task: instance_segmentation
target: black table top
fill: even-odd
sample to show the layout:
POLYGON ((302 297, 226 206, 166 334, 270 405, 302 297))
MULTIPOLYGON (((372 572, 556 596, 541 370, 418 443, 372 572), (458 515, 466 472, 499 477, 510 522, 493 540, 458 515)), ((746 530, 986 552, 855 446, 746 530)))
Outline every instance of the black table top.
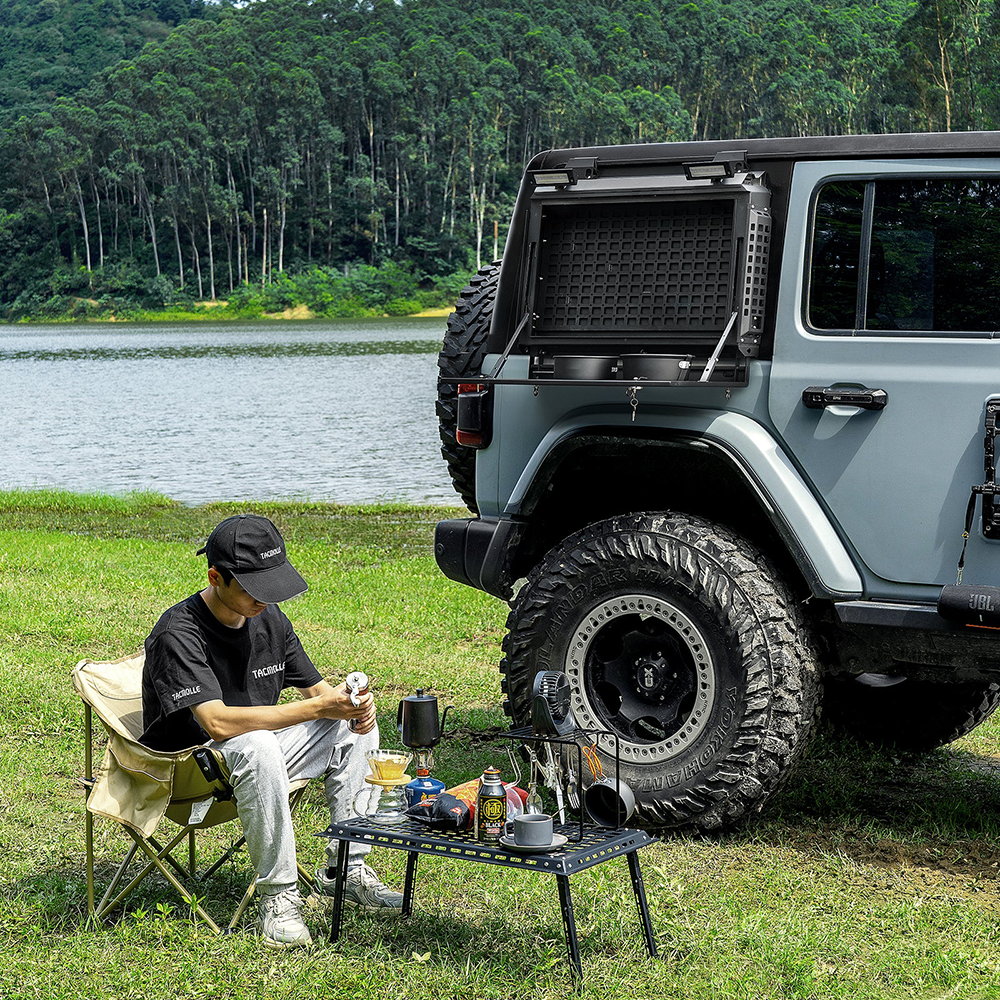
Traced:
POLYGON ((346 841, 520 869, 567 875, 592 867, 613 857, 627 855, 652 842, 652 838, 645 832, 631 829, 607 829, 584 826, 582 839, 580 824, 556 824, 553 831, 568 838, 564 845, 539 853, 531 853, 497 843, 479 842, 472 831, 450 831, 432 830, 424 824, 412 819, 393 825, 378 824, 365 817, 354 817, 334 823, 316 835, 323 838, 346 841))

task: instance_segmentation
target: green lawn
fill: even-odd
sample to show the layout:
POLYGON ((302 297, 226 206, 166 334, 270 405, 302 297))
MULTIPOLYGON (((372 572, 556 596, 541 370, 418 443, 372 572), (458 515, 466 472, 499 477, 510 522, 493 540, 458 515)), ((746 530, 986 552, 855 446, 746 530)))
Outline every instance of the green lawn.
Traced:
MULTIPOLYGON (((309 910, 315 945, 307 954, 265 951, 249 930, 217 939, 195 924, 164 882, 153 881, 103 928, 90 926, 85 906, 82 775, 82 711, 68 681, 76 659, 114 657, 137 649, 161 610, 202 586, 205 561, 193 554, 215 522, 243 506, 182 507, 155 495, 116 499, 44 493, 0 493, 0 679, 4 705, 0 751, 0 849, 4 863, 0 911, 0 997, 214 998, 302 997, 429 998, 554 998, 573 994, 557 897, 552 877, 423 858, 414 915, 408 922, 347 913, 340 943, 329 946, 327 911, 309 910)), ((571 879, 585 973, 582 995, 605 998, 964 998, 1000 996, 1000 859, 998 729, 992 721, 951 749, 908 760, 823 737, 777 799, 745 829, 715 839, 674 837, 640 852, 661 961, 645 956, 625 861, 612 861, 571 879)), ((433 523, 452 512, 423 508, 256 504, 280 525, 311 590, 285 607, 318 665, 334 680, 361 666, 375 678, 384 746, 398 746, 394 715, 399 698, 424 685, 454 707, 455 729, 438 752, 438 775, 449 784, 475 775, 493 760, 509 774, 497 664, 506 608, 501 602, 443 579, 430 554, 433 523)), ((225 868, 204 899, 218 915, 232 907, 252 875, 245 858, 225 868)), ((311 835, 325 825, 317 788, 299 815, 299 858, 309 867, 319 863, 323 843, 311 835)), ((107 823, 97 822, 99 875, 106 876, 122 843, 107 823)), ((390 884, 402 885, 403 855, 376 850, 372 862, 390 884)))

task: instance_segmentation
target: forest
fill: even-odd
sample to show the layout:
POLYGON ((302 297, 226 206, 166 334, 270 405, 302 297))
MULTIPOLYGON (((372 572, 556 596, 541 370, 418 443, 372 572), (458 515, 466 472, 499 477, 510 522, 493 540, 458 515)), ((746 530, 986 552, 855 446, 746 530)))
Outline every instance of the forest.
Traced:
POLYGON ((524 164, 535 152, 558 145, 861 132, 991 129, 1000 125, 1000 7, 986 0, 521 0, 0 0, 0 316, 11 320, 98 316, 224 299, 231 313, 249 315, 303 304, 318 315, 401 314, 448 301, 472 271, 502 252, 505 229, 524 164))

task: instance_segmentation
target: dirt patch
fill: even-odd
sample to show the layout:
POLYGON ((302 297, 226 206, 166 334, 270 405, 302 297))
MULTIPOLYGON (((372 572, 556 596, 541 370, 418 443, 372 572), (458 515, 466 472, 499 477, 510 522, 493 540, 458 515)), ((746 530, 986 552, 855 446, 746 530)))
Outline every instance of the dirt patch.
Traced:
POLYGON ((952 760, 951 765, 956 772, 964 770, 987 776, 993 778, 1000 779, 1000 759, 992 757, 974 757, 966 755, 959 760, 952 760))
POLYGON ((467 725, 459 725, 452 728, 449 723, 448 732, 449 737, 455 740, 464 740, 474 745, 481 744, 494 744, 504 739, 509 732, 509 728, 502 726, 492 727, 484 729, 474 728, 467 725))
POLYGON ((312 319, 315 318, 315 313, 302 303, 293 307, 289 307, 278 313, 264 313, 266 317, 275 319, 298 320, 312 319))
POLYGON ((812 830, 784 827, 772 848, 780 848, 785 867, 800 868, 805 877, 815 879, 824 866, 821 859, 826 858, 830 867, 823 877, 851 887, 851 894, 860 899, 872 896, 889 897, 912 901, 964 899, 993 907, 1000 905, 1000 855, 994 842, 968 839, 952 840, 938 838, 907 842, 881 837, 861 828, 828 827, 822 825, 812 830))
POLYGON ((1000 900, 1000 760, 990 754, 977 754, 958 747, 923 755, 910 755, 821 740, 814 755, 806 759, 776 803, 775 813, 758 828, 760 838, 774 849, 792 850, 791 865, 799 854, 803 868, 815 874, 815 861, 825 857, 836 880, 845 880, 860 897, 886 894, 903 899, 969 899, 995 907, 1000 900))

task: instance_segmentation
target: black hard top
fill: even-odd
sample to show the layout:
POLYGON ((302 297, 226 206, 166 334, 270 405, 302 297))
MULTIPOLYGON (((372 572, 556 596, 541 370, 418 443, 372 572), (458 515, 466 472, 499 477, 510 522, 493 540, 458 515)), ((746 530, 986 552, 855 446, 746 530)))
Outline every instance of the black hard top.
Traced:
POLYGON ((604 165, 636 165, 706 159, 724 151, 745 151, 750 161, 929 156, 981 156, 1000 155, 1000 131, 942 132, 891 134, 757 138, 554 149, 539 154, 530 165, 530 169, 555 168, 575 157, 595 157, 604 165))

